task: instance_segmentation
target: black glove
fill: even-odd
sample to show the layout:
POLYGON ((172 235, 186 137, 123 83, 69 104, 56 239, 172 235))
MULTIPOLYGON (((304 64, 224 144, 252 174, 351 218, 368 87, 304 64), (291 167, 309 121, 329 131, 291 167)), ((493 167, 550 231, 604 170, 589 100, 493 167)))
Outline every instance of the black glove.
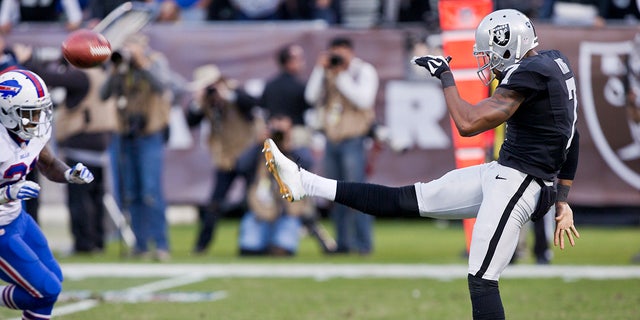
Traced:
POLYGON ((450 70, 448 62, 452 59, 449 57, 446 58, 442 56, 437 56, 427 55, 420 57, 414 57, 411 61, 415 64, 423 67, 428 70, 431 75, 439 79, 442 73, 450 70))

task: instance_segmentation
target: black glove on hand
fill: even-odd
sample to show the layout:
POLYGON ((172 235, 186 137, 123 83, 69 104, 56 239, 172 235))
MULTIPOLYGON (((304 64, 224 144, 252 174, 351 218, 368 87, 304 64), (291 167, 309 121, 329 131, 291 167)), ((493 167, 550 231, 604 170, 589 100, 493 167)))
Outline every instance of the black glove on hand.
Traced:
POLYGON ((449 57, 446 58, 442 56, 437 56, 427 55, 420 57, 414 57, 411 61, 415 64, 423 67, 428 70, 431 75, 439 79, 440 79, 442 73, 450 70, 448 62, 452 59, 449 57))

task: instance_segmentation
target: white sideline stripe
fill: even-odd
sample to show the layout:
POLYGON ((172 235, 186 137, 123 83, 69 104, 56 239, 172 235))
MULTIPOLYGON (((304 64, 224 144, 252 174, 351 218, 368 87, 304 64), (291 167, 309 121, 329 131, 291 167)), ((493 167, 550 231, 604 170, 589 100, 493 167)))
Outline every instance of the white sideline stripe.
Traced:
POLYGON ((172 288, 203 281, 205 278, 200 275, 195 275, 189 274, 187 275, 158 281, 142 285, 135 287, 128 288, 125 292, 131 295, 141 295, 158 291, 172 288))
MULTIPOLYGON (((158 291, 181 286, 201 281, 205 279, 201 275, 193 274, 184 274, 181 276, 162 280, 134 287, 129 288, 123 291, 123 295, 133 300, 137 297, 158 291)), ((66 315, 78 312, 85 311, 97 306, 99 302, 93 299, 86 299, 77 302, 53 308, 52 316, 57 316, 66 315)), ((218 300, 226 298, 226 294, 217 299, 218 300)), ((21 318, 10 319, 13 320, 20 320, 21 318)))
MULTIPOLYGON (((284 278, 302 278, 307 277, 324 279, 340 277, 345 278, 411 278, 458 279, 467 277, 467 265, 393 264, 125 264, 99 264, 63 264, 62 269, 65 277, 69 279, 79 279, 97 277, 176 277, 189 275, 194 277, 211 278, 240 277, 284 278)), ((556 277, 568 279, 640 279, 640 266, 605 266, 547 265, 543 266, 533 265, 516 265, 507 267, 501 278, 552 278, 556 277)))
MULTIPOLYGON (((54 307, 52 314, 52 317, 56 317, 70 314, 78 312, 85 311, 97 306, 99 302, 93 299, 88 299, 58 307, 54 307)), ((15 320, 21 320, 19 318, 15 320)))

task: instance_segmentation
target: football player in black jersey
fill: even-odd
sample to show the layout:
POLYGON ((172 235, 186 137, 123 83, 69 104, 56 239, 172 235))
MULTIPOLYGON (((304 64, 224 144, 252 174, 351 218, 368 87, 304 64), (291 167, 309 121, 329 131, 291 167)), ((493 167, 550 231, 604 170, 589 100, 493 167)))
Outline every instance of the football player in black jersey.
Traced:
POLYGON ((566 200, 577 168, 579 135, 576 129, 577 107, 575 78, 567 58, 558 51, 535 51, 538 41, 534 28, 528 17, 516 10, 506 9, 492 12, 483 19, 476 30, 474 52, 479 64, 479 76, 487 85, 496 77, 500 82, 492 96, 473 105, 461 98, 448 64, 448 59, 441 56, 426 56, 413 58, 414 63, 427 69, 431 75, 441 80, 448 110, 461 136, 473 136, 507 122, 507 133, 497 161, 450 171, 437 180, 401 187, 393 187, 331 180, 306 171, 284 156, 270 138, 265 141, 264 151, 268 166, 279 185, 282 195, 292 202, 311 195, 328 199, 376 216, 410 215, 446 219, 477 218, 473 231, 469 257, 468 280, 474 319, 504 319, 505 315, 498 287, 498 280, 513 255, 522 226, 529 220, 537 220, 549 211, 555 211, 556 221, 554 244, 564 249, 566 236, 573 247, 579 234, 574 225, 572 211, 566 200))

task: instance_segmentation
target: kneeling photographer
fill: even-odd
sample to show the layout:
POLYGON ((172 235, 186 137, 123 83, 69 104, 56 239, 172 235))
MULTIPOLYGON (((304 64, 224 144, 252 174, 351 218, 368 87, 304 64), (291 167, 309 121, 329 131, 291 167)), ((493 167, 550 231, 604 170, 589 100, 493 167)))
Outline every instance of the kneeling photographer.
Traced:
POLYGON ((154 243, 155 258, 161 261, 169 259, 169 248, 165 212, 166 206, 162 188, 163 156, 170 109, 170 100, 168 95, 170 72, 167 60, 164 55, 151 49, 148 44, 148 38, 141 34, 133 34, 126 39, 122 47, 113 54, 111 72, 100 94, 103 99, 114 97, 117 103, 120 140, 119 157, 122 203, 131 216, 132 228, 136 238, 136 243, 132 254, 136 257, 146 257, 149 253, 148 243, 154 243))

